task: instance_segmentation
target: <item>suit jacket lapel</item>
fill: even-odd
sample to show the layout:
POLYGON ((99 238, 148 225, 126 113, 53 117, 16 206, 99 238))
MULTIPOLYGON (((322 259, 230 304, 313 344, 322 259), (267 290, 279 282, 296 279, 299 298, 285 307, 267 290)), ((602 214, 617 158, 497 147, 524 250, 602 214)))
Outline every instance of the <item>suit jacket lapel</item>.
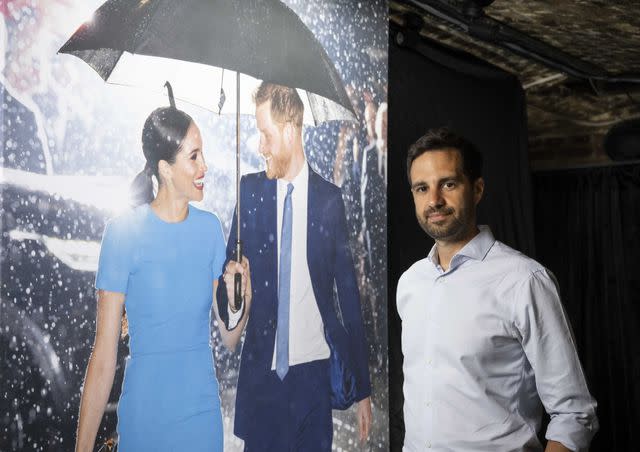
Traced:
POLYGON ((319 293, 317 285, 319 280, 318 276, 323 264, 319 260, 322 254, 320 248, 322 245, 321 235, 319 229, 323 221, 321 217, 322 214, 321 203, 318 187, 318 175, 309 167, 308 199, 307 208, 307 261, 311 280, 316 300, 318 300, 319 293))
POLYGON ((262 215, 255 212, 260 219, 262 224, 260 226, 259 231, 264 231, 266 240, 272 237, 276 247, 271 246, 267 246, 267 249, 272 250, 277 265, 277 246, 279 246, 279 239, 277 235, 277 181, 265 178, 262 189, 260 192, 261 199, 256 200, 256 206, 258 210, 264 212, 262 215))
POLYGON ((277 181, 264 177, 262 189, 257 194, 261 198, 255 200, 256 212, 250 212, 260 223, 257 229, 260 232, 256 238, 258 241, 258 247, 263 247, 265 268, 262 269, 268 277, 266 278, 267 284, 267 291, 272 294, 259 301, 264 308, 265 319, 270 331, 274 332, 275 328, 277 308, 278 266, 278 254, 279 241, 277 227, 277 181))

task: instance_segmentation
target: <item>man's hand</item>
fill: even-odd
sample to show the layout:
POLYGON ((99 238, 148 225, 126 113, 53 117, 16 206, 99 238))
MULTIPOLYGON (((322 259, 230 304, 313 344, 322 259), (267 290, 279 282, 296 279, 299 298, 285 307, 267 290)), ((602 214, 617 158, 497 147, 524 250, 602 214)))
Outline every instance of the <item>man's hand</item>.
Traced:
POLYGON ((235 274, 239 273, 242 279, 241 288, 241 294, 244 300, 247 304, 246 309, 250 303, 252 295, 250 273, 250 267, 248 259, 243 255, 242 264, 232 260, 227 263, 223 276, 227 292, 229 306, 232 312, 236 311, 234 304, 234 282, 235 274))
POLYGON ((357 417, 359 432, 359 437, 361 442, 365 442, 368 437, 372 421, 372 412, 370 396, 357 403, 357 417))
POLYGON ((567 448, 561 443, 556 441, 551 440, 547 442, 547 445, 545 449, 545 452, 572 452, 571 450, 567 448))

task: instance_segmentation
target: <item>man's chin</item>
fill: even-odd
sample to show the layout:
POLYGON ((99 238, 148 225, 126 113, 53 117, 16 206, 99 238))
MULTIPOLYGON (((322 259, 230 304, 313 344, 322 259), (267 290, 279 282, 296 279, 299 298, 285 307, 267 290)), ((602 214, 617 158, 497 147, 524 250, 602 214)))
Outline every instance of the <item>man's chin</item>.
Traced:
POLYGON ((446 221, 445 220, 437 222, 429 222, 427 219, 427 222, 421 222, 421 226, 424 231, 434 240, 447 240, 452 238, 456 236, 458 232, 455 228, 450 225, 445 225, 446 221))
POLYGON ((266 172, 266 177, 269 179, 277 179, 278 177, 278 175, 276 171, 274 171, 274 169, 270 167, 267 167, 266 172))
POLYGON ((446 240, 451 234, 448 233, 448 231, 435 230, 432 228, 428 228, 430 229, 423 228, 425 231, 432 239, 437 240, 446 240))
POLYGON ((286 173, 287 169, 286 169, 281 166, 275 166, 271 165, 266 167, 266 177, 269 179, 278 179, 283 178, 286 173))

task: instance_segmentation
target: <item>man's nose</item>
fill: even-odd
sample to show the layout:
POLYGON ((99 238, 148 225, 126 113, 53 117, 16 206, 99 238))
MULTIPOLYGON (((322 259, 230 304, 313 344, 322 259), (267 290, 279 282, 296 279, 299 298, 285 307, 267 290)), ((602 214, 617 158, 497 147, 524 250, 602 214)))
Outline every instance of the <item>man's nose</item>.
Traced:
POLYGON ((428 196, 427 202, 429 207, 436 207, 434 208, 440 207, 445 204, 444 203, 444 199, 440 190, 430 190, 430 191, 427 196, 428 196))

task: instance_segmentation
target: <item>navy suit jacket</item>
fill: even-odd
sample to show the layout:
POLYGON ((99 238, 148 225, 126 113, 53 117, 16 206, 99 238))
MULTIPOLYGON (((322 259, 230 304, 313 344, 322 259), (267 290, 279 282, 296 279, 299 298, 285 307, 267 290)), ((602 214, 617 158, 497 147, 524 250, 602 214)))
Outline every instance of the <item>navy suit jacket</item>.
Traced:
MULTIPOLYGON (((348 238, 344 206, 340 189, 310 169, 308 191, 307 260, 314 294, 324 325, 325 333, 342 356, 348 360, 356 382, 356 401, 370 396, 371 390, 368 368, 366 341, 363 326, 359 293, 348 238)), ((241 239, 243 243, 243 254, 250 260, 253 296, 241 358, 236 401, 235 434, 244 438, 249 429, 254 411, 252 407, 271 392, 269 386, 274 379, 267 377, 271 370, 277 322, 277 261, 279 242, 277 228, 276 180, 267 179, 265 172, 244 175, 241 181, 241 239)), ((221 318, 228 326, 227 299, 222 278, 217 298, 221 318)), ((235 257, 236 220, 235 213, 227 247, 227 261, 235 257)))

